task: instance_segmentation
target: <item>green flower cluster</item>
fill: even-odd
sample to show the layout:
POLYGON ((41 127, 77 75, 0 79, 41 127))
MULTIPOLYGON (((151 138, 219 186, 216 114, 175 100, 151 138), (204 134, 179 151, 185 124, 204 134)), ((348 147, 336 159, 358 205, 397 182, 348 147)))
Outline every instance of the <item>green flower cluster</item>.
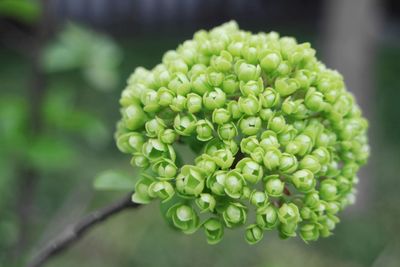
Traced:
POLYGON ((254 34, 239 30, 236 22, 229 22, 207 32, 203 30, 195 33, 193 40, 186 41, 175 50, 166 52, 161 63, 151 70, 137 68, 130 78, 120 100, 122 117, 118 125, 116 135, 117 145, 122 152, 132 155, 132 164, 143 169, 142 175, 136 185, 133 201, 140 203, 148 203, 156 198, 169 205, 164 215, 174 227, 186 233, 192 233, 203 227, 209 243, 213 244, 221 241, 225 228, 234 228, 245 225, 245 239, 252 244, 262 239, 264 231, 276 229, 282 238, 294 237, 298 234, 306 242, 329 236, 339 220, 337 213, 353 202, 358 169, 366 162, 369 154, 366 133, 368 123, 362 116, 352 94, 347 91, 341 75, 337 72, 326 68, 315 56, 315 50, 307 43, 298 44, 293 37, 281 37, 275 32, 254 34), (176 151, 178 143, 189 145, 198 155, 194 162, 185 165, 176 151), (256 215, 250 217, 250 210, 256 215))

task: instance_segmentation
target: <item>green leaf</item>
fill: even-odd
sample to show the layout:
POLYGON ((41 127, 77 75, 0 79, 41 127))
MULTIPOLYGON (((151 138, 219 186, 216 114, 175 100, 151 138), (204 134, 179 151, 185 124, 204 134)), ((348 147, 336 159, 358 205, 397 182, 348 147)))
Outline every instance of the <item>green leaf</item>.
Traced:
POLYGON ((47 123, 63 131, 67 131, 71 133, 76 133, 83 137, 93 147, 100 147, 106 144, 106 143, 111 137, 110 133, 103 121, 91 114, 83 110, 78 110, 73 102, 73 92, 62 88, 57 90, 53 90, 47 95, 43 110, 47 123))
POLYGON ((19 151, 24 148, 26 141, 26 136, 27 128, 26 130, 27 120, 27 106, 26 101, 22 99, 10 97, 5 97, 0 100, 0 139, 2 140, 2 144, 0 150, 15 152, 18 150, 19 151))
POLYGON ((54 136, 50 136, 43 135, 34 140, 31 140, 31 143, 27 150, 27 157, 31 165, 42 170, 56 170, 62 168, 66 168, 74 164, 74 160, 76 157, 76 151, 70 143, 61 138, 57 138, 54 136))
POLYGON ((119 78, 119 66, 122 60, 121 52, 119 48, 113 40, 107 36, 97 33, 80 26, 69 23, 53 43, 46 48, 43 59, 43 64, 46 71, 50 73, 73 70, 77 70, 81 71, 83 77, 88 84, 99 90, 105 91, 115 89, 118 84, 119 78))
POLYGON ((111 170, 107 170, 105 171, 100 173, 95 177, 94 184, 94 188, 98 190, 102 190, 125 191, 130 192, 128 191, 133 191, 135 184, 136 180, 134 175, 128 175, 119 171, 111 170))
POLYGON ((36 21, 39 17, 41 12, 39 4, 37 1, 27 0, 2 0, 0 3, 0 15, 10 17, 28 23, 32 23, 36 21))
POLYGON ((146 199, 139 195, 140 194, 134 193, 133 192, 132 199, 131 197, 132 201, 132 202, 140 204, 147 204, 151 202, 151 199, 146 199))

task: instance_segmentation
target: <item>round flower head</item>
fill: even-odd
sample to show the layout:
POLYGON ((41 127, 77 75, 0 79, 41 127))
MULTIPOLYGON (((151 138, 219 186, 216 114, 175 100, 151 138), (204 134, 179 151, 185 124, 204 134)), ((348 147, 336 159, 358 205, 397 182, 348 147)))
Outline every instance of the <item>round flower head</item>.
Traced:
POLYGON ((150 70, 138 67, 128 80, 128 84, 120 99, 121 117, 115 136, 118 148, 132 157, 131 164, 141 169, 141 175, 136 185, 132 201, 145 204, 158 199, 166 208, 162 209, 168 222, 175 228, 189 235, 202 227, 209 244, 215 244, 222 240, 225 228, 233 228, 243 232, 244 239, 251 244, 261 241, 265 231, 276 231, 282 239, 298 236, 306 242, 329 236, 339 221, 338 214, 349 204, 353 203, 358 169, 366 163, 369 153, 366 132, 368 124, 364 118, 352 94, 347 89, 339 72, 329 69, 315 57, 315 51, 308 42, 300 44, 292 37, 280 37, 276 32, 255 34, 240 30, 235 22, 230 22, 208 31, 201 30, 175 50, 166 52, 161 63, 150 70), (192 163, 182 154, 190 148, 197 155, 192 163))

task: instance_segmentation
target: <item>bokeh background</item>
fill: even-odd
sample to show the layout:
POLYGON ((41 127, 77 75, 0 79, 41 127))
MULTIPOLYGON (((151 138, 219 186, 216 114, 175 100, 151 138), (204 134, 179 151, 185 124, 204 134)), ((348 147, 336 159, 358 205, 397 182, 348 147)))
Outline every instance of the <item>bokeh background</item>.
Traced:
POLYGON ((253 246, 246 245, 241 231, 228 231, 223 241, 215 246, 207 245, 202 232, 187 236, 174 231, 162 220, 157 203, 132 211, 126 211, 98 226, 74 246, 47 264, 52 267, 83 266, 87 267, 126 266, 248 266, 271 267, 300 266, 374 266, 396 267, 400 266, 400 65, 400 2, 396 0, 306 0, 302 1, 234 0, 37 0, 0 0, 0 266, 8 267, 21 266, 42 247, 85 214, 123 196, 135 177, 135 171, 130 167, 128 158, 117 151, 112 136, 119 116, 118 98, 130 73, 138 66, 152 67, 160 61, 162 54, 192 36, 196 30, 210 28, 232 19, 237 20, 241 28, 255 32, 272 30, 295 37, 301 42, 310 41, 317 50, 317 54, 329 67, 338 69, 344 76, 348 87, 356 96, 370 122, 369 134, 372 150, 369 164, 361 171, 357 203, 342 214, 342 220, 332 237, 307 245, 296 239, 282 241, 273 233, 267 233, 261 242, 253 246), (113 184, 115 190, 102 190, 115 175, 122 184, 113 184))

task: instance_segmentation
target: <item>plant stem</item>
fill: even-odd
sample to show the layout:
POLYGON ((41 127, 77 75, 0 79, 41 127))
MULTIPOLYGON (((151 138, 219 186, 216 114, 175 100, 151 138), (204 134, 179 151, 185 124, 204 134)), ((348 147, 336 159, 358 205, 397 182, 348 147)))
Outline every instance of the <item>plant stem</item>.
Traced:
POLYGON ((47 261, 53 257, 69 248, 73 244, 78 241, 91 229, 99 223, 117 214, 122 211, 132 208, 137 208, 142 205, 135 203, 131 201, 131 193, 129 195, 108 206, 106 206, 87 215, 74 225, 71 229, 67 229, 52 241, 42 250, 28 263, 27 267, 39 267, 44 265, 47 261))
MULTIPOLYGON (((42 107, 46 92, 46 76, 41 65, 41 60, 44 46, 46 42, 48 34, 49 14, 46 0, 41 1, 42 16, 35 28, 35 32, 34 39, 32 40, 30 57, 31 73, 32 77, 29 86, 27 96, 29 104, 29 124, 28 139, 33 140, 43 132, 43 128, 42 107)), ((19 227, 19 236, 12 254, 14 260, 19 261, 30 243, 31 239, 31 231, 34 220, 36 201, 36 192, 37 186, 40 176, 39 170, 22 160, 19 163, 19 173, 16 204, 16 209, 19 227)))

